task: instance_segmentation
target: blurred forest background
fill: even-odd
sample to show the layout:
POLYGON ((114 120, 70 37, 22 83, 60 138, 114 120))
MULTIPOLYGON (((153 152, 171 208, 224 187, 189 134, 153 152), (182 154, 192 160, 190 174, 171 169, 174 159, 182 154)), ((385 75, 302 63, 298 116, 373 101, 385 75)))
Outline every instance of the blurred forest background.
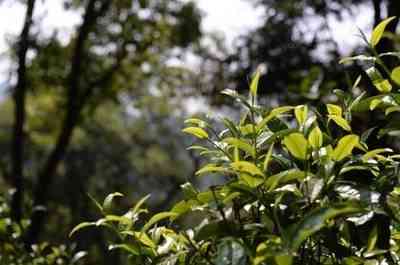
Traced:
MULTIPOLYGON (((105 250, 107 235, 88 230, 71 240, 67 237, 70 229, 81 221, 95 219, 96 211, 87 195, 100 199, 110 192, 119 191, 127 196, 118 201, 121 208, 129 206, 141 196, 151 193, 151 208, 155 211, 163 210, 179 198, 179 186, 189 180, 203 187, 219 180, 207 178, 197 179, 193 171, 203 162, 185 148, 190 145, 190 139, 181 133, 184 119, 190 116, 208 116, 216 121, 221 113, 237 114, 235 106, 223 99, 219 93, 227 87, 246 93, 249 77, 259 64, 265 64, 267 71, 261 81, 261 99, 265 105, 300 104, 306 100, 320 102, 331 99, 333 89, 345 89, 349 80, 356 78, 344 74, 343 68, 348 67, 351 74, 366 65, 346 66, 337 64, 341 57, 361 50, 362 40, 358 37, 354 17, 361 17, 366 24, 359 26, 369 30, 383 18, 400 15, 400 0, 243 0, 257 11, 257 25, 228 41, 223 32, 215 32, 203 29, 208 10, 201 9, 196 1, 166 0, 58 0, 66 12, 73 12, 80 18, 67 38, 56 29, 50 31, 40 22, 51 13, 43 13, 40 9, 47 0, 2 0, 0 8, 8 8, 13 5, 23 7, 24 15, 18 18, 23 25, 18 34, 3 36, 9 46, 1 55, 2 65, 8 66, 2 75, 0 110, 0 194, 10 200, 11 215, 14 221, 28 220, 32 223, 24 238, 27 244, 43 241, 68 244, 77 239, 81 248, 92 249, 91 264, 118 264, 117 258, 105 250), (360 44, 340 49, 336 35, 360 44), (353 25, 354 35, 339 34, 353 25)), ((377 47, 381 51, 390 50, 396 41, 395 35, 390 35, 377 47)), ((202 0, 202 6, 212 10, 214 0, 202 0)), ((394 32, 398 24, 398 18, 390 24, 389 31, 394 32)), ((370 122, 374 117, 361 117, 361 124, 370 122)), ((224 24, 224 17, 220 16, 220 23, 224 24)))

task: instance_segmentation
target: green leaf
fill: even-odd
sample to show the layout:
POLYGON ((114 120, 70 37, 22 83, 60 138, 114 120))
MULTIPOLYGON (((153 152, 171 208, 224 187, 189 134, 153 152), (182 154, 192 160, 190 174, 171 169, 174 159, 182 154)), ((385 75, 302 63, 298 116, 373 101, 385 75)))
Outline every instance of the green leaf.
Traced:
POLYGON ((373 99, 370 103, 370 107, 369 105, 370 110, 374 110, 376 107, 382 103, 382 100, 380 99, 373 99))
POLYGON ((112 250, 120 249, 125 251, 135 256, 141 255, 139 250, 135 245, 129 244, 112 244, 114 245, 110 245, 108 249, 111 251, 112 250))
POLYGON ((292 251, 296 252, 297 250, 305 240, 320 230, 325 226, 327 221, 336 217, 340 215, 347 215, 361 212, 363 210, 361 208, 347 204, 341 204, 336 206, 328 207, 324 207, 317 209, 313 211, 302 219, 301 221, 294 225, 289 234, 288 238, 288 242, 292 251))
POLYGON ((293 156, 299 159, 304 160, 307 158, 307 153, 308 143, 303 134, 299 133, 292 133, 284 138, 283 143, 289 151, 293 156))
POLYGON ((257 94, 258 87, 260 76, 261 75, 259 70, 257 70, 252 79, 250 86, 250 92, 254 98, 255 96, 256 98, 257 94))
POLYGON ((367 247, 367 251, 372 251, 375 247, 378 237, 378 232, 377 225, 375 225, 369 235, 368 240, 367 247))
POLYGON ((343 64, 355 61, 369 61, 373 62, 376 61, 376 58, 371 56, 362 55, 358 55, 353 57, 348 57, 342 58, 339 62, 339 64, 343 64))
POLYGON ((191 118, 184 121, 185 124, 193 124, 201 128, 204 128, 209 127, 209 124, 206 122, 200 119, 196 118, 191 118))
POLYGON ((267 172, 269 163, 271 158, 274 146, 274 144, 273 142, 270 146, 268 151, 266 155, 264 160, 263 167, 264 172, 267 172))
POLYGON ((342 108, 340 106, 333 104, 327 104, 326 107, 327 105, 327 110, 329 115, 340 116, 342 116, 342 108))
POLYGON ((187 182, 181 185, 180 186, 183 192, 184 196, 184 197, 186 200, 195 199, 197 197, 198 193, 198 192, 193 186, 190 182, 187 182))
POLYGON ((86 228, 92 226, 96 226, 96 222, 85 222, 81 223, 73 228, 69 235, 69 237, 71 237, 78 231, 84 228, 86 228))
POLYGON ((343 129, 347 131, 351 131, 351 128, 348 122, 343 118, 339 116, 333 115, 328 115, 328 117, 331 121, 332 120, 339 126, 343 129))
POLYGON ((289 255, 278 255, 280 256, 275 256, 275 260, 277 264, 278 265, 292 265, 293 261, 293 256, 289 255))
POLYGON ((385 110, 385 114, 386 116, 393 112, 400 112, 400 106, 392 106, 394 107, 390 107, 385 110))
POLYGON ((97 200, 95 200, 89 193, 87 194, 90 199, 95 205, 99 210, 101 214, 102 212, 103 214, 103 208, 97 200))
POLYGON ((200 139, 207 139, 209 136, 207 132, 204 129, 196 127, 188 127, 184 129, 183 128, 182 132, 193 135, 194 136, 200 139))
POLYGON ((301 106, 297 106, 294 111, 297 121, 300 126, 304 125, 305 122, 307 118, 308 113, 308 109, 307 105, 299 105, 301 106))
POLYGON ((256 127, 257 131, 259 131, 265 127, 269 121, 270 121, 274 118, 282 114, 290 111, 294 109, 294 107, 292 106, 281 106, 283 107, 279 107, 272 110, 271 111, 265 118, 258 123, 256 127))
POLYGON ((378 44, 381 39, 386 27, 390 22, 396 18, 395 16, 388 18, 379 23, 374 29, 371 36, 370 42, 372 46, 373 47, 374 47, 378 44))
POLYGON ((392 88, 392 86, 388 80, 386 79, 382 80, 381 80, 373 82, 374 85, 378 90, 379 91, 383 93, 387 93, 391 92, 392 88))
POLYGON ((359 144, 359 136, 352 134, 351 135, 347 135, 341 138, 338 143, 332 154, 332 159, 336 161, 339 161, 343 159, 351 154, 353 149, 359 144))
POLYGON ((248 173, 252 175, 256 175, 263 176, 264 178, 264 173, 254 164, 250 162, 246 161, 238 161, 230 164, 233 169, 237 171, 244 172, 248 173))
POLYGON ((254 176, 247 173, 241 173, 240 175, 240 179, 245 182, 245 184, 251 187, 252 188, 254 188, 260 185, 264 182, 264 179, 258 176, 254 176))
POLYGON ((115 197, 121 197, 125 196, 121 193, 117 192, 110 194, 104 199, 103 204, 103 208, 106 212, 107 211, 111 210, 112 206, 112 203, 115 197))
POLYGON ((230 137, 228 138, 223 139, 223 142, 228 143, 228 144, 238 148, 255 158, 256 154, 256 151, 254 147, 250 144, 242 140, 237 138, 230 137))
POLYGON ((164 219, 174 217, 176 217, 178 214, 174 212, 162 212, 153 216, 144 226, 141 231, 143 232, 147 231, 150 227, 164 219))
POLYGON ((267 181, 265 182, 265 186, 269 192, 273 190, 280 184, 289 182, 293 180, 301 180, 305 178, 307 174, 303 171, 296 169, 290 169, 281 172, 272 176, 268 177, 267 181))
POLYGON ((225 168, 220 166, 218 166, 214 164, 208 164, 206 165, 200 169, 194 174, 198 175, 202 175, 207 173, 224 172, 229 171, 225 168))
POLYGON ((136 214, 145 202, 149 199, 151 195, 149 194, 145 196, 138 201, 135 205, 132 210, 133 214, 136 214))
POLYGON ((393 150, 389 148, 382 148, 378 149, 372 150, 368 152, 362 156, 362 160, 365 161, 370 160, 368 159, 373 158, 377 155, 382 153, 393 152, 393 150))
POLYGON ((315 149, 319 149, 322 146, 323 142, 323 136, 321 131, 319 127, 317 126, 313 128, 308 137, 308 141, 311 146, 315 149))
POLYGON ((400 85, 400 66, 399 66, 395 68, 394 68, 391 73, 391 79, 398 85, 400 85))

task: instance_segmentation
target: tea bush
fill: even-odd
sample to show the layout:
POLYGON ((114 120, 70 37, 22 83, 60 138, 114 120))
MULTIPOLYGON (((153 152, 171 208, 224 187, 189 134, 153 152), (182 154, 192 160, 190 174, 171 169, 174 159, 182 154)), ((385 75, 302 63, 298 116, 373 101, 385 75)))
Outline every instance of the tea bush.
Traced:
POLYGON ((188 119, 183 132, 194 136, 202 143, 189 148, 198 151, 209 162, 197 171, 197 175, 221 175, 226 179, 225 183, 200 191, 188 183, 181 185, 184 199, 176 204, 168 211, 149 216, 145 205, 148 195, 121 216, 113 211, 113 199, 123 195, 119 193, 110 194, 102 204, 95 202, 102 217, 97 221, 81 223, 70 234, 88 226, 103 227, 115 234, 115 241, 109 245, 110 250, 124 250, 131 264, 209 264, 227 265, 252 264, 299 265, 320 264, 371 265, 400 264, 400 203, 399 164, 400 154, 384 145, 382 138, 399 136, 400 126, 396 119, 396 112, 400 111, 400 67, 390 69, 383 61, 384 57, 389 56, 400 59, 400 52, 377 53, 375 48, 382 37, 386 26, 394 18, 390 18, 381 22, 374 30, 370 38, 363 37, 371 53, 343 59, 341 63, 356 61, 367 61, 371 66, 366 73, 379 95, 356 94, 360 89, 361 74, 347 91, 336 91, 339 100, 337 104, 286 106, 270 109, 257 104, 257 93, 260 71, 256 72, 251 81, 249 98, 230 90, 222 92, 238 102, 244 111, 239 123, 224 117, 221 121, 225 128, 218 132, 205 120, 197 118, 188 119), (355 124, 355 117, 363 113, 372 114, 385 115, 385 122, 368 129, 362 124, 355 124))
POLYGON ((10 197, 6 194, 0 197, 0 265, 78 265, 86 254, 84 251, 75 251, 73 246, 68 246, 64 245, 56 246, 51 245, 45 242, 39 244, 33 245, 29 248, 25 246, 23 238, 25 232, 29 225, 29 221, 25 218, 18 223, 12 221, 10 209, 10 197))

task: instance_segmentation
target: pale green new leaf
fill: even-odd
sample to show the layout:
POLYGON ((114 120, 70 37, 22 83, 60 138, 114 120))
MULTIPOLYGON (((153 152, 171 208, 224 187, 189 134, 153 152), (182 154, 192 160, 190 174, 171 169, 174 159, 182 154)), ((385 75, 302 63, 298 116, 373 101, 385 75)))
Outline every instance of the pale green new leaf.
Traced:
POLYGON ((227 171, 227 169, 223 167, 215 165, 216 164, 208 164, 204 166, 195 173, 197 175, 202 175, 208 173, 222 172, 227 171))
POLYGON ((267 123, 273 119, 273 118, 277 117, 282 114, 290 111, 294 109, 294 107, 292 106, 281 106, 283 107, 279 107, 272 110, 271 111, 268 115, 259 122, 256 127, 257 131, 259 131, 265 127, 267 123))
POLYGON ((250 86, 250 92, 254 98, 255 96, 256 98, 258 87, 260 76, 260 71, 257 70, 253 78, 252 79, 250 86))
POLYGON ((266 172, 268 170, 268 166, 271 158, 274 146, 274 143, 272 143, 266 155, 264 160, 263 167, 264 172, 266 172))
POLYGON ((323 136, 321 131, 319 127, 317 126, 313 128, 308 137, 308 141, 311 146, 315 149, 319 149, 322 146, 323 142, 323 136))
POLYGON ((178 213, 172 212, 162 212, 153 216, 143 227, 141 231, 144 232, 146 231, 155 224, 161 221, 162 220, 169 218, 178 216, 178 213))
POLYGON ((393 17, 388 18, 379 23, 374 29, 371 36, 370 42, 372 46, 373 47, 374 47, 378 44, 381 39, 386 27, 391 21, 395 19, 394 15, 393 17))
POLYGON ((395 68, 394 68, 391 73, 391 78, 396 84, 400 85, 400 66, 399 66, 395 68))
POLYGON ((352 134, 351 135, 347 135, 340 139, 336 147, 333 151, 332 155, 332 159, 336 161, 339 161, 345 158, 351 154, 353 149, 359 144, 359 136, 352 134))
POLYGON ((149 199, 151 195, 149 194, 145 196, 138 201, 135 205, 132 210, 133 214, 136 214, 145 202, 149 199))
POLYGON ((246 161, 237 161, 239 162, 234 162, 230 164, 233 169, 237 171, 249 173, 249 174, 254 175, 264 176, 264 173, 254 164, 250 162, 246 161))
POLYGON ((348 122, 343 117, 334 115, 328 115, 328 117, 331 121, 332 120, 339 126, 343 129, 347 131, 351 131, 351 128, 348 122))
POLYGON ((338 116, 342 116, 342 108, 340 106, 333 104, 327 104, 326 107, 327 105, 327 110, 329 115, 338 116))
POLYGON ((300 126, 304 124, 307 118, 308 113, 308 109, 307 105, 299 105, 301 106, 297 106, 294 111, 295 115, 297 121, 300 126))
POLYGON ((71 237, 78 231, 84 228, 92 226, 96 226, 96 222, 84 222, 82 223, 81 223, 73 228, 69 235, 69 237, 71 237))
POLYGON ((112 201, 113 201, 115 197, 121 197, 125 196, 121 193, 117 192, 110 194, 105 198, 103 202, 103 206, 102 206, 105 211, 107 211, 111 209, 112 205, 112 201))
POLYGON ((223 139, 223 142, 228 143, 228 144, 238 148, 245 152, 253 157, 257 156, 256 155, 256 151, 254 147, 250 144, 246 142, 243 140, 236 138, 231 137, 223 139))
POLYGON ((299 133, 293 133, 289 135, 285 137, 284 136, 283 143, 291 154, 295 157, 299 159, 304 160, 307 158, 307 153, 308 143, 303 134, 299 133))
POLYGON ((208 123, 198 118, 191 118, 184 121, 185 124, 193 124, 199 127, 204 128, 208 127, 209 125, 208 123))
POLYGON ((207 132, 203 129, 198 127, 188 127, 184 129, 183 128, 182 132, 193 135, 194 136, 200 139, 207 139, 209 136, 207 132))
POLYGON ((380 99, 373 99, 370 103, 370 107, 369 105, 370 110, 373 110, 382 103, 382 100, 380 99))
POLYGON ((382 79, 384 80, 381 80, 373 82, 374 86, 378 89, 377 90, 383 93, 387 93, 391 92, 392 88, 392 86, 388 80, 386 79, 382 79))

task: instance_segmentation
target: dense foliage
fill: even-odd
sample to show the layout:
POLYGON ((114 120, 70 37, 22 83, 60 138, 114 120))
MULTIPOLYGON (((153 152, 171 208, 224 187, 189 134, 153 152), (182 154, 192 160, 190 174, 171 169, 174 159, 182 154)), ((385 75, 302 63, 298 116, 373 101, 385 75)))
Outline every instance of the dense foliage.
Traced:
POLYGON ((244 110, 239 123, 223 117, 224 130, 218 131, 204 119, 192 118, 186 121, 187 126, 183 131, 201 140, 205 144, 193 145, 190 149, 199 151, 209 162, 198 170, 196 175, 222 175, 226 181, 202 191, 197 190, 190 182, 182 185, 184 200, 177 203, 168 211, 150 216, 145 206, 148 195, 123 214, 116 213, 113 206, 114 200, 124 195, 117 193, 109 194, 102 204, 95 202, 101 217, 98 221, 81 223, 71 232, 72 236, 80 229, 90 227, 103 227, 115 234, 115 239, 109 246, 109 250, 126 250, 128 260, 133 264, 273 264, 279 265, 303 264, 324 264, 367 265, 400 264, 400 206, 399 152, 380 144, 379 139, 398 136, 399 128, 394 118, 400 110, 400 101, 398 90, 400 83, 400 68, 388 69, 381 58, 387 56, 400 57, 398 52, 378 54, 375 48, 382 38, 385 28, 395 18, 391 17, 381 22, 373 31, 370 38, 363 36, 371 54, 342 59, 342 64, 356 60, 368 61, 372 66, 365 71, 379 94, 372 97, 361 91, 359 76, 347 91, 335 91, 339 103, 316 106, 306 104, 269 109, 257 104, 258 85, 261 74, 258 70, 251 80, 249 98, 245 97, 232 90, 225 90, 224 94, 234 99, 244 110), (386 116, 385 123, 366 128, 353 126, 359 115, 378 113, 386 116))

